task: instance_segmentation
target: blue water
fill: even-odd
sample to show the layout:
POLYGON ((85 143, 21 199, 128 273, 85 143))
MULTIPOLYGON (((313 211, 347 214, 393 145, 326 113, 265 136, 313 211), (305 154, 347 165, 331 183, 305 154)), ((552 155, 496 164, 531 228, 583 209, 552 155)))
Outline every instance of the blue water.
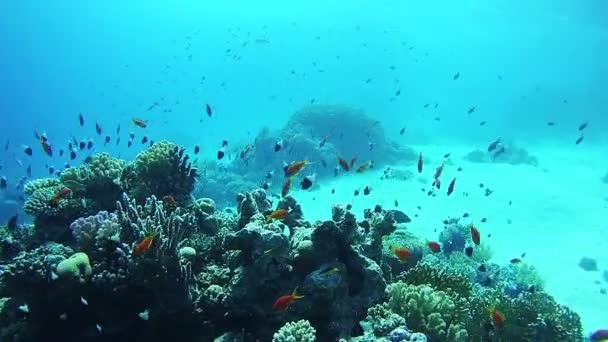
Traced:
MULTIPOLYGON (((365 1, 103 1, 93 2, 56 1, 7 1, 0 6, 0 175, 7 177, 11 188, 0 195, 6 202, 20 196, 13 188, 30 164, 34 179, 49 174, 45 165, 61 170, 66 162, 78 166, 89 154, 105 151, 129 160, 147 146, 140 143, 143 135, 154 141, 171 140, 190 149, 196 144, 202 147, 198 159, 213 159, 222 140, 247 143, 264 127, 281 128, 293 112, 309 104, 340 104, 362 109, 382 124, 388 136, 406 144, 485 144, 498 136, 528 144, 572 145, 578 136, 577 126, 588 121, 584 144, 592 145, 608 144, 608 99, 605 95, 608 81, 608 2, 604 1, 365 1), (77 160, 57 156, 73 136, 79 141, 93 139, 96 146, 89 152, 79 151, 77 160), (34 136, 34 130, 48 135, 55 151, 53 158, 44 156, 34 136), (148 128, 138 128, 130 121, 136 117, 148 120, 148 128), (25 156, 22 145, 32 146, 35 156, 25 156), (126 148, 129 132, 135 132, 133 147, 126 148), (78 113, 85 116, 85 127, 78 125, 78 113), (211 118, 205 112, 206 103, 214 109, 211 118), (101 136, 95 133, 95 122, 103 128, 101 136), (400 128, 407 127, 407 136, 399 138, 400 128), (102 143, 106 134, 112 138, 107 147, 102 143), (119 124, 121 144, 115 144, 119 124), (474 106, 476 110, 469 116, 466 111, 474 106)), ((2 207, 2 221, 13 214, 12 202, 2 207)))

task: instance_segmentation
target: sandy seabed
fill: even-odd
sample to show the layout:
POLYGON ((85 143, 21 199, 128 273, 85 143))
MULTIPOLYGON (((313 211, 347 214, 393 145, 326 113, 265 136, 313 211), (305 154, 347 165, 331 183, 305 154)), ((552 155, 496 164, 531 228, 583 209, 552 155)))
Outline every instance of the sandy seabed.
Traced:
POLYGON ((407 181, 393 179, 379 180, 385 167, 379 167, 362 174, 343 174, 332 180, 319 182, 311 191, 293 191, 300 202, 306 218, 310 220, 325 220, 331 217, 331 204, 353 204, 353 212, 361 219, 364 208, 373 208, 377 203, 385 209, 393 209, 397 199, 399 208, 413 219, 406 227, 425 239, 437 240, 444 218, 461 216, 466 212, 472 215, 466 219, 474 222, 494 251, 493 262, 504 264, 525 252, 524 262, 532 263, 546 282, 546 289, 557 301, 570 307, 581 315, 585 331, 608 327, 608 295, 600 292, 602 288, 608 289, 608 283, 601 275, 608 267, 608 184, 601 182, 608 169, 608 148, 604 146, 591 147, 580 145, 566 148, 535 146, 529 150, 539 159, 539 166, 467 162, 463 157, 476 146, 414 146, 426 156, 430 156, 431 161, 425 163, 423 173, 419 175, 414 164, 394 165, 399 168, 408 168, 416 174, 413 180, 407 181), (442 190, 433 198, 420 189, 429 189, 432 177, 444 154, 451 152, 451 165, 446 165, 442 177, 442 190), (597 259, 598 271, 585 271, 578 266, 582 256, 597 259), (454 193, 449 198, 446 194, 447 185, 455 176, 457 180, 454 193), (363 189, 367 184, 372 190, 369 196, 353 196, 356 189, 363 189), (490 196, 485 196, 485 186, 494 191, 490 196), (481 223, 483 217, 488 221, 481 223))

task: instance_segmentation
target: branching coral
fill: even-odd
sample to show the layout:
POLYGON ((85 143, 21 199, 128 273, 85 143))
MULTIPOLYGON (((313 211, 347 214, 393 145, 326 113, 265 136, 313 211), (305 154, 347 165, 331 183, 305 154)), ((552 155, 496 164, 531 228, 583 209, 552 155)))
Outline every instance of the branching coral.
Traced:
POLYGON ((278 332, 274 334, 272 342, 312 342, 316 341, 315 334, 316 333, 315 329, 311 326, 309 322, 305 320, 301 320, 296 322, 289 322, 284 325, 278 332))

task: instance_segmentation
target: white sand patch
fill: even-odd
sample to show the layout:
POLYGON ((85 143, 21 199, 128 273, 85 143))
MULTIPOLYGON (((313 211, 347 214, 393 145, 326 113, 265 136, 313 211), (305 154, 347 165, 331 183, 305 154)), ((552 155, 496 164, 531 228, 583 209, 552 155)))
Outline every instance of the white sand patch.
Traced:
POLYGON ((540 166, 470 163, 463 158, 473 147, 420 146, 426 161, 422 175, 418 175, 415 164, 394 166, 409 169, 416 174, 415 181, 379 180, 384 168, 371 170, 363 174, 343 174, 307 192, 294 190, 293 194, 301 202, 305 216, 311 220, 325 220, 331 217, 331 205, 335 203, 353 204, 353 210, 361 219, 363 210, 379 204, 385 209, 395 208, 394 201, 398 200, 398 208, 414 219, 407 227, 428 240, 436 240, 446 217, 461 217, 466 212, 472 215, 463 222, 472 221, 479 227, 483 240, 489 241, 495 252, 494 261, 503 264, 525 252, 524 261, 535 265, 546 282, 547 290, 561 303, 569 306, 582 316, 585 331, 606 327, 605 315, 608 311, 608 295, 600 294, 600 288, 608 288, 608 283, 602 279, 602 272, 608 268, 608 186, 600 180, 608 172, 607 147, 594 148, 578 146, 572 148, 538 147, 530 148, 530 152, 539 158, 540 166), (420 189, 429 190, 432 177, 444 154, 450 152, 453 165, 446 165, 442 177, 442 188, 434 198, 429 196, 420 189), (579 268, 578 264, 583 255, 598 260, 599 272, 586 272, 579 268), (457 177, 454 193, 448 197, 445 190, 453 177, 457 177), (370 196, 364 196, 362 190, 367 185, 372 188, 370 196), (489 196, 485 196, 486 186, 495 191, 489 196), (354 196, 355 189, 361 189, 359 196, 354 196), (481 222, 481 218, 488 218, 486 223, 481 222), (461 172, 457 172, 458 167, 464 168, 461 172))

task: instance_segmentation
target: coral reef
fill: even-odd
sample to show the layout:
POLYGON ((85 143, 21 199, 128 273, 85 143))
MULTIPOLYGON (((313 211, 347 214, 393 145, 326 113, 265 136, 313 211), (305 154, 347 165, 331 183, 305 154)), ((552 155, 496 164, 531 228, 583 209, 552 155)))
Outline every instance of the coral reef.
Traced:
MULTIPOLYGON (((439 237, 443 250, 433 254, 424 241, 408 230, 409 216, 399 210, 367 209, 359 219, 345 206, 331 206, 331 220, 308 222, 296 196, 288 195, 276 199, 264 190, 240 191, 231 200, 236 210, 221 210, 215 198, 192 198, 191 194, 197 173, 180 147, 164 141, 141 153, 132 164, 103 155, 94 156, 90 163, 62 173, 61 177, 31 181, 25 187, 27 212, 35 217, 35 226, 0 226, 0 340, 20 342, 48 340, 134 340, 161 341, 183 336, 202 341, 437 341, 574 341, 582 339, 580 317, 545 293, 542 279, 531 264, 499 265, 491 261, 491 249, 483 243, 466 256, 464 249, 472 244, 469 228, 450 219, 439 237), (488 314, 493 308, 501 311, 507 319, 500 324, 488 314), (289 210, 283 219, 267 219, 268 214, 277 209, 289 210), (410 253, 406 260, 397 259, 393 247, 406 248, 410 253), (71 189, 70 195, 51 202, 56 193, 66 187, 71 189)), ((397 153, 372 121, 340 108, 314 107, 296 115, 282 133, 292 136, 293 150, 303 154, 313 148, 321 159, 328 145, 348 155, 353 138, 361 149, 363 136, 378 142, 374 147, 397 153), (329 139, 326 146, 319 149, 316 139, 296 135, 297 131, 342 121, 350 128, 370 131, 349 137, 329 139)), ((269 162, 253 150, 249 163, 269 162)))

